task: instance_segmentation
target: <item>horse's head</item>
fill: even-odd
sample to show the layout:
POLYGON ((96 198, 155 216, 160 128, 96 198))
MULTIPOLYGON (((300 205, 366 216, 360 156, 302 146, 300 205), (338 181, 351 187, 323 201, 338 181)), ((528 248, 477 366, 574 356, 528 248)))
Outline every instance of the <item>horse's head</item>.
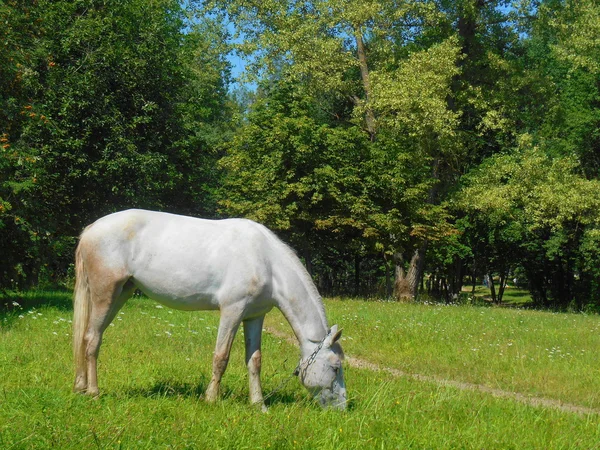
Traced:
POLYGON ((342 349, 338 341, 341 336, 341 330, 339 330, 336 324, 329 331, 324 340, 319 344, 311 355, 301 360, 298 369, 298 374, 301 382, 319 403, 322 407, 327 408, 329 407, 344 410, 347 403, 346 396, 346 392, 343 374, 342 362, 344 357, 342 349))

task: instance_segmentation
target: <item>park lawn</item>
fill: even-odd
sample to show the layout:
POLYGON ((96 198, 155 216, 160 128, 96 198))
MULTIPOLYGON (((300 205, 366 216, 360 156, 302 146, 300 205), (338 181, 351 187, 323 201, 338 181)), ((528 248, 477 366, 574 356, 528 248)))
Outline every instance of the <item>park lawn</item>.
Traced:
MULTIPOLYGON (((95 400, 70 393, 73 377, 68 294, 53 294, 52 306, 20 309, 0 318, 0 449, 77 448, 233 448, 325 448, 598 448, 600 441, 600 422, 598 414, 583 415, 546 408, 529 406, 515 401, 370 370, 346 366, 346 380, 351 404, 348 412, 323 411, 311 401, 296 379, 292 379, 269 399, 269 414, 264 414, 248 404, 247 376, 243 361, 243 336, 238 336, 224 380, 222 400, 211 406, 200 399, 210 377, 211 360, 218 322, 217 312, 175 312, 144 299, 131 299, 106 333, 99 364, 100 398, 95 400)), ((479 341, 481 327, 487 323, 489 332, 499 333, 500 324, 512 324, 513 346, 507 346, 506 352, 526 337, 543 342, 542 336, 575 339, 566 325, 550 332, 561 323, 592 329, 600 323, 599 316, 561 315, 513 310, 514 316, 504 316, 508 311, 496 308, 450 307, 342 300, 326 301, 330 322, 344 326, 344 348, 348 354, 387 366, 441 376, 460 375, 465 364, 479 364, 479 378, 496 369, 490 353, 466 348, 477 341, 482 349, 487 340, 479 341), (443 329, 447 338, 465 337, 466 341, 454 340, 455 351, 447 339, 439 339, 443 329), (427 353, 436 343, 441 346, 437 358, 427 353)), ((285 382, 297 363, 298 349, 286 340, 265 333, 263 348, 263 383, 266 394, 285 382)), ((570 403, 596 406, 594 398, 580 401, 585 395, 577 389, 561 390, 570 403)), ((277 312, 269 314, 268 325, 289 333, 289 327, 277 312)), ((561 374, 567 366, 553 364, 565 358, 554 356, 545 366, 561 374)), ((594 369, 589 360, 573 356, 580 368, 594 369)), ((593 351, 594 339, 582 343, 582 354, 593 351)), ((544 379, 530 382, 541 390, 544 379)), ((588 397, 597 389, 595 383, 588 388, 588 397)))
MULTIPOLYGON (((529 291, 517 287, 512 284, 507 285, 503 294, 502 303, 503 306, 525 307, 532 305, 532 299, 529 291)), ((487 287, 482 285, 476 285, 474 292, 472 285, 464 285, 462 289, 462 294, 463 298, 467 299, 467 304, 469 298, 474 296, 478 304, 484 304, 482 303, 492 304, 491 290, 487 287)), ((498 289, 496 286, 496 292, 498 289)))
MULTIPOLYGON (((600 316, 592 315, 535 311, 521 309, 434 304, 404 304, 393 302, 368 302, 357 300, 337 299, 326 302, 330 324, 337 323, 344 329, 342 345, 348 354, 383 366, 395 368, 407 372, 484 385, 494 388, 553 399, 586 407, 600 408, 600 364, 597 357, 597 350, 600 346, 600 316)), ((266 324, 284 330, 288 325, 272 314, 266 324)))

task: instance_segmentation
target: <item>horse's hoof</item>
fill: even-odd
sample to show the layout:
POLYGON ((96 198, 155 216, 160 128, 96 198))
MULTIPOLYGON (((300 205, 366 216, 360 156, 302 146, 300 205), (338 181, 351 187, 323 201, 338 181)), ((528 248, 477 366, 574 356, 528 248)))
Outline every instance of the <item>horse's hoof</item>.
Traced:
POLYGON ((261 401, 252 402, 251 405, 256 408, 258 408, 260 409, 262 413, 268 413, 269 411, 267 407, 264 402, 265 401, 259 400, 261 401))
POLYGON ((209 386, 204 395, 204 398, 207 403, 215 403, 218 399, 219 395, 218 394, 218 388, 215 388, 211 386, 209 386))
POLYGON ((97 389, 89 389, 84 393, 88 396, 94 399, 98 399, 99 397, 99 390, 97 389))
POLYGON ((86 380, 81 377, 77 377, 73 385, 73 392, 76 393, 84 393, 86 392, 88 387, 87 384, 87 380, 86 380))

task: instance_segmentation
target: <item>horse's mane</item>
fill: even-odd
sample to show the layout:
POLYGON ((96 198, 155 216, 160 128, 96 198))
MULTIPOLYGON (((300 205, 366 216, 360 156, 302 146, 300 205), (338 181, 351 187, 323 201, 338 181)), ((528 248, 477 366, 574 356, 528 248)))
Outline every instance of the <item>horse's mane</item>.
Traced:
POLYGON ((311 277, 306 268, 302 263, 293 248, 283 241, 272 231, 263 225, 259 224, 261 229, 266 236, 274 243, 278 249, 282 251, 285 256, 287 261, 295 268, 309 294, 310 299, 319 311, 322 317, 326 320, 326 315, 324 305, 321 297, 311 277))

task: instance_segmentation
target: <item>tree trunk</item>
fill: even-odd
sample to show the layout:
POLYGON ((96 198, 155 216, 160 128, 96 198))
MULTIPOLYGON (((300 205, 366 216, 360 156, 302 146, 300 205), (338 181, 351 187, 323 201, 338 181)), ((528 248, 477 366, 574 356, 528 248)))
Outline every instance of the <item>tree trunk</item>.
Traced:
POLYGON ((419 282, 422 276, 427 242, 426 242, 414 252, 410 262, 408 271, 405 271, 404 266, 404 257, 399 253, 395 255, 396 265, 395 294, 398 301, 407 302, 413 301, 417 297, 419 282))
POLYGON ((312 278, 313 273, 312 272, 312 256, 310 248, 310 246, 307 241, 304 249, 303 250, 303 254, 305 262, 305 266, 307 271, 310 275, 312 278))
POLYGON ((354 294, 357 298, 360 292, 360 258, 358 254, 355 254, 354 259, 354 294))
POLYGON ((446 277, 443 277, 442 280, 442 285, 444 296, 446 303, 449 303, 450 301, 450 293, 448 287, 448 283, 446 277))
POLYGON ((411 295, 410 286, 407 279, 407 275, 404 266, 404 256, 400 253, 394 254, 395 264, 395 273, 394 294, 397 300, 402 301, 411 301, 411 295))
POLYGON ((391 277, 391 273, 390 264, 388 259, 384 253, 385 271, 385 292, 386 298, 392 297, 393 291, 391 277))
POLYGON ((504 295, 504 291, 506 288, 506 283, 508 276, 508 271, 504 272, 500 272, 500 286, 498 286, 498 302, 496 303, 501 304, 502 302, 502 298, 504 295))
POLYGON ((497 299, 495 287, 492 274, 489 274, 488 276, 489 286, 492 298, 492 302, 496 304, 497 303, 497 299))
POLYGON ((453 299, 458 297, 462 290, 463 283, 464 267, 462 259, 458 257, 455 257, 452 269, 449 274, 449 283, 450 295, 453 299))
POLYGON ((457 28, 458 34, 462 41, 462 52, 469 57, 474 58, 478 56, 481 52, 481 46, 477 41, 476 34, 479 26, 478 21, 486 2, 485 0, 477 0, 471 5, 472 8, 463 9, 459 12, 459 16, 457 22, 457 28))
MULTIPOLYGON (((372 93, 370 81, 370 77, 365 48, 361 27, 360 25, 356 25, 354 28, 355 39, 357 47, 357 54, 363 87, 365 94, 365 98, 364 102, 365 108, 365 120, 368 133, 371 141, 375 141, 376 134, 375 117, 373 111, 370 106, 369 102, 372 96, 372 93)), ((355 103, 360 103, 359 99, 355 99, 355 103)))

